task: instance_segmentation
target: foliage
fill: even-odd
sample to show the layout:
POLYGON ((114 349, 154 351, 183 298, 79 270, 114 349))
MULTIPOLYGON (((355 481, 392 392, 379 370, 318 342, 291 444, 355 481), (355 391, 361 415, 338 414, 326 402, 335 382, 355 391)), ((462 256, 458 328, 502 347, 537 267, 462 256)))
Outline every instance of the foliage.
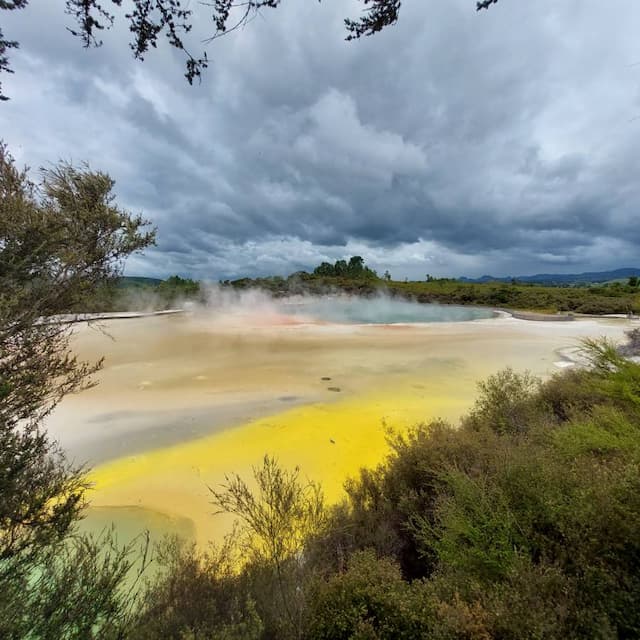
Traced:
POLYGON ((352 256, 348 262, 345 260, 337 260, 334 265, 324 262, 314 269, 313 274, 317 276, 332 277, 342 277, 354 280, 377 280, 377 275, 375 271, 365 266, 364 259, 360 256, 352 256))
POLYGON ((532 310, 550 313, 565 312, 592 314, 620 313, 618 314, 640 313, 640 297, 635 289, 627 287, 615 288, 611 286, 577 287, 564 287, 499 283, 467 283, 451 279, 440 279, 427 282, 392 283, 389 289, 391 294, 415 299, 420 302, 437 302, 455 304, 470 304, 524 310, 532 310))
POLYGON ((154 235, 139 232, 145 222, 114 207, 110 192, 114 183, 105 175, 62 165, 45 172, 40 190, 28 180, 26 172, 17 169, 5 146, 0 148, 0 354, 0 456, 3 463, 0 467, 0 560, 27 553, 33 547, 63 536, 80 509, 83 486, 82 474, 68 465, 62 454, 41 432, 40 423, 53 409, 63 396, 90 384, 89 376, 99 365, 80 363, 69 351, 70 329, 66 325, 42 319, 62 312, 86 299, 94 286, 118 273, 124 257, 150 243, 154 235))
POLYGON ((184 278, 174 275, 161 282, 158 286, 158 293, 163 299, 169 302, 175 302, 179 297, 188 298, 193 298, 198 296, 201 292, 200 283, 188 278, 184 278))
POLYGON ((640 313, 640 293, 637 287, 605 285, 582 287, 512 284, 498 282, 472 283, 446 278, 436 279, 429 275, 426 281, 403 282, 393 281, 388 277, 378 278, 376 272, 364 266, 362 271, 351 268, 351 261, 339 260, 334 265, 324 262, 314 269, 313 273, 298 272, 287 277, 244 278, 220 283, 237 289, 259 288, 277 297, 304 293, 320 295, 338 291, 352 295, 373 296, 382 294, 423 303, 434 303, 483 306, 549 313, 619 314, 640 313))
MULTIPOLYGON (((9 67, 8 49, 17 49, 19 45, 17 41, 13 40, 7 40, 4 35, 1 28, 0 31, 0 72, 13 73, 13 70, 9 67)), ((28 0, 4 0, 0 5, 0 9, 10 10, 21 9, 27 5, 28 0)), ((0 85, 0 101, 5 101, 9 98, 2 93, 1 83, 0 85)))
MULTIPOLYGON (((589 367, 560 373, 546 382, 507 369, 481 384, 477 404, 456 429, 440 421, 390 436, 391 454, 377 469, 365 470, 347 484, 347 500, 320 518, 315 489, 299 482, 298 471, 285 472, 269 457, 255 473, 256 492, 235 475, 216 496, 217 505, 238 515, 243 523, 223 557, 225 566, 236 570, 205 569, 207 561, 188 554, 189 561, 175 564, 168 582, 182 585, 171 598, 158 598, 174 621, 192 612, 225 625, 249 613, 248 602, 254 603, 264 638, 346 639, 421 638, 439 639, 600 638, 638 637, 640 625, 640 365, 625 359, 607 342, 587 341, 583 346, 589 367), (205 605, 200 580, 210 591, 205 605)), ((207 626, 191 625, 194 638, 207 626)), ((161 625, 171 630, 171 620, 161 625)))
MULTIPOLYGON (((325 262, 318 266, 313 273, 297 272, 287 277, 275 276, 222 281, 220 286, 243 290, 257 288, 277 297, 302 294, 321 295, 338 291, 353 295, 372 296, 383 294, 424 303, 433 303, 486 306, 547 313, 623 314, 640 313, 640 293, 636 287, 605 285, 586 287, 573 287, 496 283, 468 283, 452 279, 430 279, 423 282, 393 282, 387 274, 380 278, 368 267, 354 270, 346 260, 340 260, 333 265, 325 262)), ((185 300, 205 301, 201 284, 194 280, 173 276, 164 281, 136 282, 131 277, 109 285, 110 289, 94 290, 93 296, 85 301, 83 310, 101 311, 145 308, 168 308, 185 300)))
POLYGON ((108 531, 97 537, 85 536, 70 536, 58 543, 40 547, 37 561, 32 564, 30 572, 16 571, 11 579, 2 581, 4 595, 0 601, 0 637, 10 640, 34 639, 51 640, 108 640, 124 638, 137 614, 137 588, 140 578, 148 565, 148 539, 136 540, 125 546, 119 545, 113 531, 108 531))
POLYGON ((237 558, 231 541, 219 548, 212 547, 204 553, 198 552, 193 544, 189 544, 171 537, 159 546, 156 559, 161 569, 153 580, 149 582, 142 598, 141 612, 130 634, 131 640, 153 639, 180 640, 203 638, 210 640, 259 640, 264 629, 253 602, 240 575, 233 569, 237 558))
POLYGON ((237 475, 232 476, 218 489, 212 489, 213 503, 220 512, 230 513, 238 517, 233 529, 221 547, 210 547, 204 554, 194 546, 172 538, 160 546, 156 554, 161 570, 145 589, 139 614, 130 637, 134 640, 162 638, 203 638, 215 640, 243 640, 253 638, 301 638, 307 603, 308 567, 303 554, 305 541, 324 523, 324 510, 321 492, 316 484, 300 479, 299 469, 285 470, 272 458, 266 456, 261 466, 253 470, 254 489, 237 475))
POLYGON ((95 289, 91 298, 84 301, 81 307, 73 309, 73 311, 84 312, 145 311, 175 308, 189 302, 205 303, 205 291, 200 282, 175 275, 163 280, 151 278, 131 277, 121 277, 106 283, 95 289))
POLYGON ((322 493, 318 485, 310 481, 301 481, 299 467, 289 471, 281 468, 273 458, 265 456, 262 466, 254 468, 254 477, 257 487, 256 494, 239 475, 228 476, 220 489, 210 489, 214 505, 220 513, 230 513, 237 517, 241 526, 239 533, 245 553, 254 558, 278 564, 299 554, 306 537, 322 523, 324 513, 322 493))
POLYGON ((146 282, 138 283, 133 283, 129 280, 123 280, 119 283, 117 301, 113 306, 122 309, 163 309, 174 308, 189 301, 196 302, 204 302, 204 290, 198 281, 175 275, 152 285, 146 282))
POLYGON ((571 393, 575 381, 566 373, 543 385, 509 371, 484 384, 472 414, 456 431, 439 422, 395 439, 392 456, 375 474, 364 473, 349 491, 349 503, 335 520, 332 533, 349 530, 350 539, 368 546, 375 538, 371 531, 393 529, 396 543, 388 548, 400 562, 405 576, 425 575, 429 580, 432 607, 437 613, 437 632, 445 637, 556 638, 603 637, 634 637, 638 632, 637 604, 640 600, 639 559, 640 508, 637 470, 640 435, 637 393, 640 383, 640 366, 620 358, 607 344, 586 344, 593 368, 582 372, 581 383, 594 391, 590 406, 575 406, 571 393), (555 409, 564 401, 566 410, 554 412, 548 388, 554 388, 555 409), (510 400, 492 404, 501 394, 510 400), (520 393, 527 411, 516 401, 520 393), (570 381, 567 389, 562 388, 566 376, 570 381))
POLYGON ((541 381, 533 377, 529 373, 517 374, 510 368, 506 368, 482 382, 478 385, 480 393, 473 409, 466 419, 465 424, 476 429, 487 427, 501 434, 505 433, 513 435, 525 433, 545 411, 545 405, 540 402, 540 397, 535 395, 540 386, 541 381))
MULTIPOLYGON (((70 464, 56 443, 50 441, 40 425, 65 395, 91 386, 90 375, 98 369, 101 363, 82 363, 69 351, 71 328, 53 318, 90 298, 94 288, 120 274, 125 257, 153 242, 153 232, 144 231, 145 221, 117 208, 111 193, 113 182, 106 174, 62 164, 44 172, 40 186, 30 181, 26 170, 19 171, 5 146, 0 144, 0 591, 32 606, 33 637, 64 637, 61 606, 73 610, 74 604, 57 595, 40 606, 37 600, 47 589, 56 594, 62 579, 70 596, 84 588, 94 595, 112 582, 108 575, 117 575, 124 558, 114 558, 97 571, 78 572, 91 562, 90 542, 77 543, 73 557, 66 545, 84 504, 85 477, 82 470, 70 464), (40 596, 33 589, 34 576, 42 575, 40 596), (82 585, 68 581, 83 576, 95 581, 82 585)), ((4 637, 20 637, 21 617, 4 617, 4 637)), ((85 607, 81 616, 101 615, 103 603, 95 601, 95 608, 85 607)))
POLYGON ((271 603, 261 605, 262 597, 257 600, 263 619, 278 631, 278 637, 299 637, 301 633, 302 617, 305 602, 301 584, 304 568, 302 553, 305 540, 322 526, 324 515, 323 497, 319 486, 310 481, 302 481, 298 467, 290 471, 281 468, 273 458, 265 456, 261 467, 254 468, 255 492, 237 474, 226 478, 226 484, 219 489, 211 489, 214 505, 220 513, 229 513, 237 517, 236 543, 241 548, 243 558, 252 565, 251 579, 261 585, 260 592, 270 591, 276 594, 279 600, 275 608, 271 603))
POLYGON ((378 559, 372 550, 355 553, 350 559, 346 571, 331 576, 328 580, 315 582, 308 618, 306 637, 321 640, 411 640, 426 636, 433 626, 433 616, 430 611, 424 587, 420 582, 409 583, 403 580, 399 567, 393 560, 386 558, 378 559))

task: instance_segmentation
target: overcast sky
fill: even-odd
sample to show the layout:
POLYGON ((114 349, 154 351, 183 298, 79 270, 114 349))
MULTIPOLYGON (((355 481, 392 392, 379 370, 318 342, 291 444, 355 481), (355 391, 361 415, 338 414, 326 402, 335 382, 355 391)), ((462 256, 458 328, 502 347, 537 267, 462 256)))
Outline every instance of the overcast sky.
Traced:
MULTIPOLYGON (((13 76, 3 75, 4 90, 13 99, 0 105, 0 133, 18 160, 35 168, 58 159, 85 161, 115 177, 119 204, 149 217, 158 228, 158 247, 128 262, 129 275, 167 276, 174 273, 213 280, 244 275, 285 274, 358 253, 381 272, 388 268, 394 277, 516 275, 540 272, 574 272, 640 265, 640 3, 636 0, 503 0, 488 12, 475 13, 475 0, 405 0, 398 24, 369 39, 345 43, 342 18, 357 15, 360 5, 350 0, 289 0, 208 49, 212 63, 199 86, 190 87, 183 78, 183 58, 163 45, 142 64, 130 58, 126 23, 105 34, 102 49, 87 51, 65 29, 64 0, 34 1, 25 11, 2 12, 4 35, 21 41, 21 51, 12 54, 13 76)), ((191 48, 197 51, 209 28, 206 9, 201 6, 191 48)))

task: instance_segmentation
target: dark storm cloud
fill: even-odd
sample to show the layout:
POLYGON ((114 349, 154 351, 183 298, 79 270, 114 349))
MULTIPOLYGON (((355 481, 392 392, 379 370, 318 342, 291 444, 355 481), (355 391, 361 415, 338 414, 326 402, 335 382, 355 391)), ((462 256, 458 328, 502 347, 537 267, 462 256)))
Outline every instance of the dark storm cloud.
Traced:
MULTIPOLYGON (((573 2, 501 3, 490 11, 476 15, 472 0, 406 1, 398 26, 357 43, 343 42, 342 17, 360 9, 355 3, 287 3, 210 49, 213 62, 201 85, 190 87, 183 81, 180 57, 165 49, 151 52, 143 66, 129 59, 126 25, 119 24, 100 50, 86 52, 66 33, 62 1, 10 14, 5 31, 22 42, 22 51, 14 56, 15 76, 3 80, 13 100, 0 106, 1 133, 17 157, 35 167, 58 158, 89 161, 115 176, 119 198, 126 207, 146 213, 158 227, 159 246, 129 264, 129 272, 164 275, 175 272, 213 278, 260 273, 284 273, 355 253, 398 277, 434 274, 526 273, 530 271, 592 269, 636 264, 640 239, 640 151, 640 71, 631 64, 640 60, 636 35, 640 6, 628 0, 573 2)), ((193 42, 205 35, 203 19, 193 42)))

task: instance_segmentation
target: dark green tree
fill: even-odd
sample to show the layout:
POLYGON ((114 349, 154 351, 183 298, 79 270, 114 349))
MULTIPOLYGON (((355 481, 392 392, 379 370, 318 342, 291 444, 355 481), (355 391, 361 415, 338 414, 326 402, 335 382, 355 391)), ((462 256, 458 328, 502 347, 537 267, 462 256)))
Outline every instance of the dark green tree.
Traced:
POLYGON ((358 277, 363 273, 364 269, 364 259, 360 256, 352 256, 349 261, 348 266, 348 274, 353 277, 358 277))
POLYGON ((335 275, 334 266, 327 262, 322 262, 319 266, 314 269, 313 274, 321 276, 326 276, 330 277, 335 275))
POLYGON ((334 275, 338 277, 348 275, 348 265, 346 260, 337 260, 334 267, 334 275))
MULTIPOLYGON (((50 564, 51 558, 64 556, 61 552, 52 552, 69 537, 84 505, 85 476, 82 469, 70 464, 61 449, 46 436, 41 424, 65 395, 92 385, 91 376, 101 364, 79 362, 70 350, 71 326, 61 315, 89 300, 96 287, 121 274, 124 258, 153 242, 154 232, 144 230, 146 221, 118 208, 111 193, 114 182, 105 174, 62 164, 43 172, 39 186, 30 181, 26 170, 18 170, 5 145, 0 145, 0 592, 3 596, 0 612, 0 637, 24 637, 12 628, 13 613, 35 603, 41 595, 30 576, 63 570, 50 564)), ((57 607, 71 606, 61 595, 51 600, 50 620, 54 620, 57 607)))

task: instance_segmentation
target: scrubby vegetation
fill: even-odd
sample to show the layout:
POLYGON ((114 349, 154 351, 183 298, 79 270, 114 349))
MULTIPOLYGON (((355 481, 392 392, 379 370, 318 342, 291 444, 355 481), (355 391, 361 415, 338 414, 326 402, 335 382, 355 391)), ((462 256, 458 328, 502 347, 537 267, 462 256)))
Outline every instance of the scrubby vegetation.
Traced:
MULTIPOLYGON (((367 265, 361 256, 353 256, 348 259, 337 260, 334 264, 323 262, 311 272, 299 271, 286 277, 274 276, 220 281, 219 286, 236 290, 259 289, 275 297, 294 295, 319 295, 338 292, 363 296, 386 295, 428 303, 473 305, 548 313, 607 314, 640 314, 640 290, 632 277, 626 282, 615 282, 586 286, 553 286, 498 282, 472 283, 450 278, 434 278, 429 275, 425 281, 393 281, 388 271, 381 277, 367 265)), ((95 288, 91 299, 85 299, 83 309, 76 308, 71 311, 110 311, 166 309, 182 305, 186 302, 206 303, 206 289, 200 281, 173 275, 166 280, 133 277, 119 278, 95 288)))
POLYGON ((363 271, 348 270, 353 261, 363 259, 356 256, 347 261, 341 260, 332 265, 324 262, 311 273, 297 272, 287 277, 247 278, 222 282, 223 286, 239 289, 259 288, 275 296, 285 296, 295 294, 322 294, 339 291, 350 294, 368 296, 382 294, 415 300, 422 303, 436 303, 501 307, 517 310, 536 311, 548 313, 619 314, 640 314, 640 291, 633 281, 626 283, 616 282, 593 286, 562 287, 499 282, 469 283, 454 279, 429 277, 424 281, 401 282, 392 280, 388 272, 381 278, 362 263, 363 271))
POLYGON ((58 444, 49 439, 41 424, 65 395, 92 386, 91 376, 101 364, 80 362, 70 350, 71 329, 67 325, 41 321, 43 317, 53 316, 88 303, 97 289, 120 275, 124 259, 155 241, 146 221, 117 207, 112 196, 113 181, 105 174, 63 163, 43 172, 40 184, 32 183, 26 170, 19 170, 5 146, 0 143, 0 638, 11 640, 76 638, 115 637, 124 629, 134 608, 122 584, 134 561, 134 548, 119 548, 111 536, 93 539, 76 535, 75 526, 85 505, 86 471, 68 460, 58 444))
POLYGON ((200 282, 195 280, 174 275, 164 280, 154 278, 134 277, 115 277, 103 283, 95 289, 91 299, 83 301, 82 307, 75 306, 70 311, 82 313, 93 312, 124 311, 139 311, 158 310, 174 308, 189 302, 205 303, 205 291, 200 282))
MULTIPOLYGON (((427 281, 401 282, 379 277, 365 265, 360 276, 346 273, 339 275, 324 275, 325 268, 320 266, 313 273, 297 272, 287 277, 243 278, 238 280, 221 282, 221 286, 241 290, 257 288, 277 297, 292 295, 321 295, 338 291, 353 295, 370 296, 382 294, 427 303, 474 305, 551 313, 606 314, 640 314, 640 292, 636 286, 619 283, 579 287, 494 283, 467 283, 453 279, 431 279, 427 281)), ((122 278, 103 287, 83 309, 94 311, 160 309, 172 308, 188 301, 206 303, 206 290, 199 281, 173 276, 165 280, 122 278)), ((344 259, 336 263, 349 264, 344 259)))
POLYGON ((589 314, 626 313, 640 314, 640 295, 637 288, 617 283, 586 287, 560 287, 498 283, 470 284, 448 279, 441 279, 428 282, 410 282, 406 283, 394 282, 389 288, 392 294, 414 298, 420 302, 436 302, 458 304, 475 304, 521 310, 530 310, 550 313, 569 312, 589 314))
POLYGON ((205 556, 175 543, 163 558, 167 571, 151 587, 134 638, 272 638, 343 639, 634 638, 640 633, 640 365, 623 358, 609 343, 589 342, 584 345, 592 366, 559 374, 547 382, 506 370, 481 383, 475 408, 456 428, 439 420, 391 437, 390 457, 375 469, 365 469, 347 484, 347 497, 341 505, 323 509, 318 491, 294 472, 286 473, 270 458, 257 470, 255 493, 238 477, 211 495, 217 505, 239 516, 238 528, 223 548, 205 556))

